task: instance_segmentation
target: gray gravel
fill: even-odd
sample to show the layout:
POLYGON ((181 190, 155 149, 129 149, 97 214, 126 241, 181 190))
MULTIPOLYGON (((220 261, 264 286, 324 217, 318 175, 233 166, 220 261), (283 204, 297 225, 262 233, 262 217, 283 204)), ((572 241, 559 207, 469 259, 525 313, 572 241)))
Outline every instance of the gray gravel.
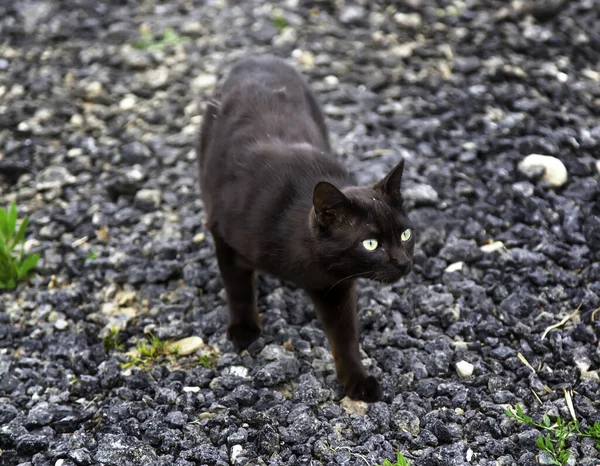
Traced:
MULTIPOLYGON (((16 199, 22 215, 30 215, 28 249, 42 254, 37 276, 0 296, 0 464, 30 466, 223 465, 377 465, 400 449, 415 466, 536 465, 538 432, 506 418, 503 406, 518 402, 535 417, 545 413, 570 418, 563 389, 573 390, 575 413, 583 427, 599 420, 600 317, 593 312, 600 307, 600 85, 600 18, 594 0, 513 2, 409 0, 399 9, 379 0, 293 0, 271 5, 261 1, 33 1, 0 3, 0 206, 16 199), (225 337, 226 310, 211 239, 204 229, 193 148, 205 101, 234 60, 249 53, 271 52, 287 59, 306 73, 325 109, 335 149, 364 184, 380 178, 403 156, 406 160, 405 183, 418 238, 415 272, 405 281, 389 287, 360 282, 359 313, 365 366, 382 381, 385 400, 368 406, 344 401, 323 331, 305 295, 267 276, 259 279, 259 304, 264 333, 244 354, 237 354, 225 337), (198 335, 205 345, 187 356, 164 359, 149 368, 125 368, 126 354, 147 331, 171 341, 198 335), (560 186, 549 185, 543 168, 522 173, 518 164, 529 154, 553 156, 564 162, 569 178, 560 186), (185 40, 169 47, 136 48, 140 25, 160 36, 170 26, 185 40), (105 351, 101 339, 112 326, 120 326, 122 350, 105 351), (542 338, 545 330, 578 308, 580 313, 542 338), (472 375, 459 377, 455 365, 463 360, 472 366, 472 375)), ((600 453, 591 441, 569 440, 573 465, 600 465, 600 453)))

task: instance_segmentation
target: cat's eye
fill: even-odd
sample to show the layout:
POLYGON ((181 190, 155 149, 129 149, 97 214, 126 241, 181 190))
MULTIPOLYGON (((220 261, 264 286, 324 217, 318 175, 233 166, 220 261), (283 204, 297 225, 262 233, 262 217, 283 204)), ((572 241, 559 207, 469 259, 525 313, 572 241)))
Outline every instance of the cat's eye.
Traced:
POLYGON ((404 242, 408 241, 411 237, 412 236, 412 232, 410 228, 408 228, 401 233, 401 240, 404 242))
POLYGON ((363 247, 369 251, 371 251, 375 250, 378 246, 378 241, 375 239, 367 239, 362 242, 363 247))

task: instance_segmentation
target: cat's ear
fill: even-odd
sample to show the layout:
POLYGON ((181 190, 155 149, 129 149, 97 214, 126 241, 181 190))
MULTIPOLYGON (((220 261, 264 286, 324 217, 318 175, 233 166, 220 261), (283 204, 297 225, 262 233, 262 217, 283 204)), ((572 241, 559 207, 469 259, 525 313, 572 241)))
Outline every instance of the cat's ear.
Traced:
POLYGON ((400 191, 401 187, 402 176, 404 167, 404 159, 401 160, 388 174, 384 179, 375 184, 374 188, 383 192, 388 195, 392 198, 398 200, 402 198, 400 191))
POLYGON ((315 186, 313 193, 313 204, 316 216, 319 223, 326 224, 332 223, 336 218, 339 212, 348 200, 341 190, 340 190, 331 183, 322 181, 315 186))

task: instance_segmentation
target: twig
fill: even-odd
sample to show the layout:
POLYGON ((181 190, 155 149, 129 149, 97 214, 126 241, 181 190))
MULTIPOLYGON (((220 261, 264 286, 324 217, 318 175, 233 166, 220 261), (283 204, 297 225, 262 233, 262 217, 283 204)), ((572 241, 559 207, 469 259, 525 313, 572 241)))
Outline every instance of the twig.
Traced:
POLYGON ((573 421, 577 422, 577 420, 574 409, 571 393, 567 389, 563 387, 564 394, 566 402, 568 408, 573 421))
POLYGON ((548 326, 545 330, 541 337, 541 341, 545 338, 549 331, 556 329, 560 327, 566 323, 569 320, 579 313, 579 311, 583 303, 581 303, 576 310, 572 313, 563 318, 561 321, 555 324, 548 326))
POLYGON ((519 352, 517 355, 518 359, 525 365, 534 373, 536 373, 536 371, 523 355, 519 352))

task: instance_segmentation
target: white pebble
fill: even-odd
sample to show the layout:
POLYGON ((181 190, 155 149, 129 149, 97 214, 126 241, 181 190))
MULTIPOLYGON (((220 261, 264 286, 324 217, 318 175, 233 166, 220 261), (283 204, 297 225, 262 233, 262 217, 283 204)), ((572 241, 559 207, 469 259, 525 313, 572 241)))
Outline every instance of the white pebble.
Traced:
POLYGON ((231 451, 231 460, 233 463, 242 452, 243 451, 243 447, 240 445, 233 445, 231 451))
POLYGON ((136 104, 136 98, 133 94, 129 94, 123 98, 120 102, 118 107, 122 110, 130 110, 134 108, 136 104))
POLYGON ((596 169, 599 175, 600 175, 600 160, 597 160, 595 166, 596 164, 596 169))
POLYGON ((468 377, 472 375, 474 370, 474 366, 470 363, 466 361, 462 360, 455 364, 456 370, 459 376, 463 378, 464 378, 468 377))
POLYGON ((248 376, 249 372, 249 371, 246 367, 242 366, 231 366, 229 369, 229 374, 235 376, 236 376, 244 378, 248 376))
POLYGON ((491 253, 505 248, 505 245, 500 241, 495 241, 489 244, 486 244, 480 247, 480 250, 485 253, 491 253))
POLYGON ((474 451, 470 448, 469 447, 466 453, 466 459, 469 463, 473 457, 474 451))
POLYGON ((196 386, 185 386, 184 388, 183 386, 183 391, 187 393, 196 393, 200 392, 200 387, 196 386))
POLYGON ((462 270, 465 264, 464 262, 460 261, 449 265, 445 270, 445 272, 451 273, 449 272, 454 272, 462 270))
POLYGON ((568 178, 567 170, 563 162, 555 157, 551 156, 536 154, 530 154, 521 161, 518 166, 519 170, 526 176, 530 177, 534 175, 540 168, 544 170, 544 178, 554 187, 559 187, 565 184, 568 178))
POLYGON ((86 95, 88 99, 94 99, 99 96, 103 89, 102 83, 101 83, 97 81, 95 81, 88 83, 85 87, 85 89, 86 95))
POLYGON ((192 242, 195 244, 198 244, 203 242, 205 240, 206 236, 204 232, 201 232, 197 234, 192 238, 192 242))
POLYGON ((54 327, 59 330, 63 330, 67 328, 68 326, 68 322, 64 319, 59 318, 54 324, 54 327))
POLYGON ((333 75, 329 75, 324 78, 325 83, 330 86, 338 86, 340 82, 339 78, 337 76, 333 75))
POLYGON ((192 90, 197 91, 203 91, 212 89, 216 85, 217 81, 217 76, 210 74, 201 74, 192 80, 191 84, 192 90))
POLYGON ((195 352, 199 349, 205 346, 203 339, 197 336, 191 336, 174 342, 170 345, 173 349, 177 348, 177 352, 178 356, 185 356, 191 354, 195 352))

